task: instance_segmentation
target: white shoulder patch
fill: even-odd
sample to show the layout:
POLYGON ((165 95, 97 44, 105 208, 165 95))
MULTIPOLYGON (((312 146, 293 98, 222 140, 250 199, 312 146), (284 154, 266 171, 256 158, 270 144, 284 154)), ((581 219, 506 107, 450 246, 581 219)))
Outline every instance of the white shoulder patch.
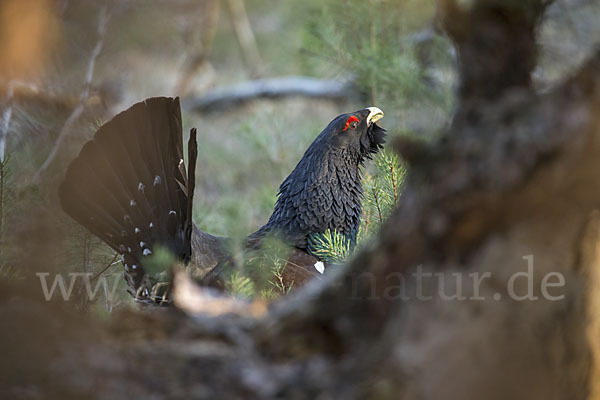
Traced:
POLYGON ((323 262, 321 261, 319 261, 314 264, 314 268, 321 274, 323 274, 325 270, 325 266, 323 262))

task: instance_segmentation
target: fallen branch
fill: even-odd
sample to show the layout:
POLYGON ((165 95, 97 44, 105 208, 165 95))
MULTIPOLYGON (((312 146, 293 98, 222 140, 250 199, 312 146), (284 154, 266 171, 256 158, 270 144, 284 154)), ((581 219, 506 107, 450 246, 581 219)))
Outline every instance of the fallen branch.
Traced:
POLYGON ((334 80, 323 80, 315 78, 298 76, 265 79, 250 81, 227 87, 219 88, 200 97, 185 99, 182 106, 188 110, 199 112, 220 111, 238 106, 253 100, 262 99, 272 99, 296 96, 337 100, 348 98, 352 95, 351 84, 334 80))

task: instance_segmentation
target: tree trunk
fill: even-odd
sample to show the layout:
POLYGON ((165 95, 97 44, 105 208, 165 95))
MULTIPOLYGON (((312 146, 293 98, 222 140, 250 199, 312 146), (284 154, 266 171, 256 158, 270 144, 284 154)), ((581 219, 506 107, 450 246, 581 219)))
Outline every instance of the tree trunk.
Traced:
POLYGON ((18 301, 0 301, 0 319, 12 329, 0 329, 0 343, 8 344, 0 371, 0 398, 29 398, 44 397, 113 399, 138 397, 215 399, 267 398, 304 399, 600 399, 598 369, 600 321, 600 212, 600 184, 600 50, 570 79, 546 94, 535 94, 528 85, 535 58, 534 32, 545 2, 501 0, 460 1, 440 0, 438 18, 458 47, 462 82, 456 119, 440 141, 431 145, 400 139, 394 145, 411 166, 401 201, 375 243, 346 265, 261 313, 233 305, 232 313, 215 317, 179 301, 184 312, 123 312, 110 329, 82 322, 82 318, 23 297, 18 301), (460 299, 445 298, 459 292, 460 299), (492 55, 489 44, 498 47, 492 55))

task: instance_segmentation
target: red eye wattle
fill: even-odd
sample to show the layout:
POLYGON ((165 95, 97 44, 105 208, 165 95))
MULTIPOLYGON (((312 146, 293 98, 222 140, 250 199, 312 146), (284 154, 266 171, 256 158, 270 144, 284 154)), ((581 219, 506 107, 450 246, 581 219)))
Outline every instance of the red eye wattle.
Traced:
POLYGON ((353 116, 352 116, 348 118, 348 119, 342 132, 346 131, 349 128, 354 129, 358 126, 359 120, 357 117, 353 116))

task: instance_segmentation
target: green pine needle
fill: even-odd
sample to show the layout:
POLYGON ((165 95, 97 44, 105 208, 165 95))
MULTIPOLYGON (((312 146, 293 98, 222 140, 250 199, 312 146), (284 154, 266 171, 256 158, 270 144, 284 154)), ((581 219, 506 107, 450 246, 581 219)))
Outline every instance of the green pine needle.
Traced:
POLYGON ((350 256, 351 252, 351 243, 345 235, 336 231, 327 230, 322 234, 311 235, 310 239, 310 243, 313 248, 313 254, 319 258, 328 262, 328 263, 339 264, 350 256))

